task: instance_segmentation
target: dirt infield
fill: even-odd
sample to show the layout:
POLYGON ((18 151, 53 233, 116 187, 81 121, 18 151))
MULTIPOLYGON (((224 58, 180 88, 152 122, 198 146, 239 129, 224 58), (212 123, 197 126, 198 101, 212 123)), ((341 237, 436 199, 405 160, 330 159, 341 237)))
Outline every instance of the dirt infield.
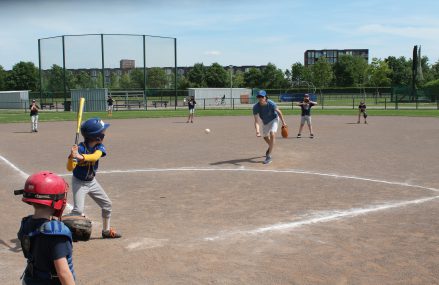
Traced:
MULTIPOLYGON (((74 243, 74 262, 78 284, 439 284, 439 189, 438 166, 439 118, 370 117, 368 125, 356 123, 355 113, 353 117, 313 116, 316 138, 308 139, 306 126, 303 138, 282 139, 279 131, 272 165, 262 165, 267 144, 255 136, 252 117, 197 117, 194 124, 185 124, 185 118, 111 120, 105 143, 109 155, 102 159, 97 178, 113 202, 112 225, 125 235, 120 240, 102 240, 99 235, 101 229, 100 210, 89 197, 86 202, 86 214, 94 221, 92 241, 74 243), (210 134, 205 134, 206 127, 212 130, 210 134)), ((38 133, 29 133, 29 124, 0 124, 0 185, 2 190, 0 194, 0 284, 18 284, 25 264, 16 236, 21 218, 31 212, 31 208, 12 195, 12 190, 23 186, 26 175, 41 170, 50 170, 63 175, 70 183, 70 177, 65 168, 66 158, 74 138, 74 122, 41 123, 38 133)), ((296 135, 299 117, 288 116, 289 135, 296 135)))

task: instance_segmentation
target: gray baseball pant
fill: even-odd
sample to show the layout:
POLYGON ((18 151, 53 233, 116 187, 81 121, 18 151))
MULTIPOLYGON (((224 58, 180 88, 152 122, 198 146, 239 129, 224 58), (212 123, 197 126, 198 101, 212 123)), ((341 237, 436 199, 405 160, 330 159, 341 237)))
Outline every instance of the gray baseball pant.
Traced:
POLYGON ((72 189, 74 201, 74 206, 71 213, 73 214, 82 215, 84 212, 85 201, 85 197, 87 194, 98 204, 102 211, 102 218, 110 218, 111 214, 112 206, 112 202, 96 179, 94 179, 91 181, 84 181, 72 176, 72 189))

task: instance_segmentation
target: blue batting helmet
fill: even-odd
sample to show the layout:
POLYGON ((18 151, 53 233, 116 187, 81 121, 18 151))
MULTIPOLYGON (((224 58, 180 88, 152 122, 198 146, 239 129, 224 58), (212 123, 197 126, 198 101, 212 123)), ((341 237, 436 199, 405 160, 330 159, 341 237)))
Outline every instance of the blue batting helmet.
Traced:
POLYGON ((100 141, 104 138, 103 130, 104 132, 110 125, 111 124, 104 123, 101 119, 96 117, 97 118, 92 118, 82 123, 81 128, 81 132, 82 136, 86 139, 90 139, 100 141))
POLYGON ((266 97, 266 91, 264 90, 259 90, 257 94, 257 96, 266 97))

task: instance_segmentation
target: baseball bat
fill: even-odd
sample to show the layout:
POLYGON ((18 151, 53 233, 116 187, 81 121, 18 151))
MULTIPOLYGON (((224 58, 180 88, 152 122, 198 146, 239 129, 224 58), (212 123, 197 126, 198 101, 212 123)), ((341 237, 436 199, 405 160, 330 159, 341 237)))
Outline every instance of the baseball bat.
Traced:
POLYGON ((75 141, 75 145, 77 145, 79 140, 79 136, 82 119, 83 110, 85 102, 85 98, 81 97, 79 101, 79 106, 77 114, 77 125, 75 141))
MULTIPOLYGON (((77 125, 75 139, 75 145, 78 145, 80 129, 82 120, 82 116, 85 102, 85 98, 81 97, 79 101, 79 105, 77 115, 77 125)), ((76 158, 72 159, 76 162, 78 162, 76 158)))

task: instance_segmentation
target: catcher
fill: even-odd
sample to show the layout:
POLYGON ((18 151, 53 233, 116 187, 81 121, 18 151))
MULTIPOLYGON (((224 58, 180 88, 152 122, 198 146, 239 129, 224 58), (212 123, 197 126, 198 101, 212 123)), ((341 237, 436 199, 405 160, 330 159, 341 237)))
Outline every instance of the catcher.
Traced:
POLYGON ((366 108, 367 108, 365 103, 363 102, 365 101, 361 101, 358 108, 359 110, 357 124, 361 123, 360 122, 361 115, 363 115, 365 125, 366 123, 367 125, 367 116, 368 116, 366 112, 366 108))
POLYGON ((24 256, 27 260, 27 266, 22 276, 23 282, 21 283, 29 285, 36 284, 75 284, 75 272, 73 268, 72 255, 72 236, 70 230, 61 222, 52 217, 59 218, 62 214, 66 204, 68 185, 60 176, 48 171, 42 171, 29 176, 25 183, 24 189, 14 191, 15 195, 23 195, 22 201, 33 206, 34 210, 34 214, 23 218, 17 235, 21 245, 24 256))
MULTIPOLYGON (((74 206, 69 216, 84 216, 84 210, 85 198, 87 194, 100 206, 103 220, 102 238, 120 238, 121 234, 116 232, 110 225, 110 219, 112 207, 112 203, 102 187, 95 178, 99 163, 99 159, 107 155, 103 141, 105 136, 105 132, 109 125, 104 123, 100 118, 93 118, 84 122, 81 126, 81 133, 84 138, 84 142, 82 142, 78 145, 74 145, 71 149, 71 153, 68 158, 67 166, 67 170, 73 171, 72 183, 72 187, 74 202, 74 206)), ((62 219, 68 219, 67 217, 62 219)))

